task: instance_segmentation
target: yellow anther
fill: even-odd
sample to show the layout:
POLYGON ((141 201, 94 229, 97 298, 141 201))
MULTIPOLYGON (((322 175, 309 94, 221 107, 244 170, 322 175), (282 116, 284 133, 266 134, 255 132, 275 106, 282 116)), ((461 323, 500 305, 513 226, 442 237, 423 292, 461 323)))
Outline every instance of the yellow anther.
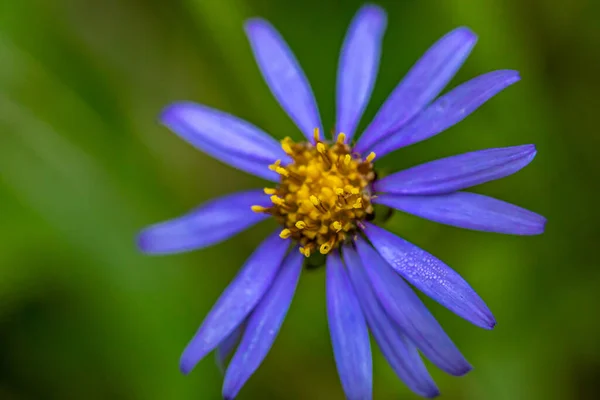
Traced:
POLYGON ((273 171, 276 171, 279 166, 280 166, 281 162, 281 160, 276 160, 273 164, 269 165, 268 168, 273 171))
POLYGON ((277 166, 274 170, 277 174, 287 177, 289 176, 289 173, 285 168, 277 166))
POLYGON ((299 249, 300 253, 304 255, 306 257, 310 257, 311 253, 311 252, 310 248, 304 247, 300 247, 299 249))
POLYGON ((344 193, 344 190, 341 188, 335 188, 334 191, 338 196, 341 195, 345 194, 344 193))
POLYGON ((344 133, 340 132, 337 137, 337 143, 341 145, 345 144, 346 136, 344 133))
POLYGON ((352 157, 348 154, 346 154, 343 159, 344 165, 348 166, 351 162, 352 161, 352 157))
POLYGON ((276 193, 276 189, 272 188, 264 188, 263 190, 265 194, 270 195, 274 195, 276 193))
POLYGON ((320 253, 324 255, 329 253, 331 250, 335 242, 335 238, 332 237, 328 242, 321 245, 319 249, 320 253))
POLYGON ((338 221, 336 221, 331 224, 332 229, 333 229, 337 232, 339 232, 342 228, 342 224, 338 221))
POLYGON ((370 163, 375 159, 376 155, 374 152, 370 152, 368 156, 366 157, 366 161, 370 163))
POLYGON ((256 213, 266 212, 270 209, 259 205, 253 205, 252 207, 251 205, 251 210, 256 213))
POLYGON ((351 194, 356 195, 360 193, 360 190, 358 188, 354 187, 350 190, 350 192, 351 194))
POLYGON ((358 198, 354 204, 353 203, 353 208, 361 208, 362 206, 362 198, 358 198))
POLYGON ((313 135, 315 142, 319 142, 320 138, 319 128, 314 128, 313 133, 313 135))
POLYGON ((270 197, 271 202, 276 205, 281 206, 285 205, 285 201, 281 198, 275 195, 274 195, 270 197))
POLYGON ((286 154, 293 154, 293 151, 290 145, 287 141, 282 141, 281 144, 281 146, 283 150, 286 154))
POLYGON ((315 195, 311 195, 309 198, 312 203, 314 206, 318 206, 320 205, 320 201, 319 200, 315 195))
POLYGON ((320 142, 316 144, 316 148, 318 152, 324 154, 326 151, 326 146, 321 142, 320 142))
POLYGON ((306 228, 306 223, 302 221, 297 221, 295 224, 296 228, 300 229, 301 230, 306 228))
POLYGON ((291 232, 290 230, 286 228, 281 231, 279 235, 281 237, 279 238, 285 239, 289 238, 291 236, 291 232))

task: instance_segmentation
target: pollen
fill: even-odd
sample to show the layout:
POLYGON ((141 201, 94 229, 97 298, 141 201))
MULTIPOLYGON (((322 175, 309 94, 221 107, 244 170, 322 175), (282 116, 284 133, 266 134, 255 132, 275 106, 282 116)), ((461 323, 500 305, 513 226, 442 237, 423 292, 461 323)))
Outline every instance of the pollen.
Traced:
POLYGON ((281 141, 282 150, 293 160, 289 165, 283 165, 279 159, 268 168, 280 175, 280 182, 277 188, 264 188, 265 194, 270 195, 272 207, 253 206, 252 211, 270 213, 282 226, 280 237, 284 239, 291 238, 299 243, 301 252, 306 258, 318 251, 322 254, 326 254, 353 237, 361 221, 374 212, 371 202, 371 184, 375 177, 372 164, 376 153, 371 153, 364 158, 352 153, 351 149, 346 143, 346 134, 340 133, 334 142, 330 143, 319 140, 319 131, 315 129, 315 143, 296 143, 288 138, 281 141))

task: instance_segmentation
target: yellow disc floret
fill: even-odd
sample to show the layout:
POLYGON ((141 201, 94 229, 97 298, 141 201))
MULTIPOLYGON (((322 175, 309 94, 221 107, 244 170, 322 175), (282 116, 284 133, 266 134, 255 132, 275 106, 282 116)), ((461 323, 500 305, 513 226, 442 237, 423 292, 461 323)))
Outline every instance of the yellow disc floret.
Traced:
POLYGON ((284 226, 280 234, 280 238, 294 238, 301 245, 300 252, 307 257, 316 251, 326 254, 350 237, 356 230, 362 220, 372 213, 370 185, 375 176, 372 163, 375 156, 373 152, 363 159, 351 153, 351 149, 345 142, 345 135, 340 132, 335 143, 329 144, 319 140, 318 130, 315 129, 315 144, 307 143, 295 143, 289 138, 282 140, 282 149, 293 159, 290 165, 282 165, 279 160, 268 168, 280 174, 281 180, 278 188, 265 188, 264 192, 271 197, 272 207, 252 206, 253 211, 270 213, 284 226))

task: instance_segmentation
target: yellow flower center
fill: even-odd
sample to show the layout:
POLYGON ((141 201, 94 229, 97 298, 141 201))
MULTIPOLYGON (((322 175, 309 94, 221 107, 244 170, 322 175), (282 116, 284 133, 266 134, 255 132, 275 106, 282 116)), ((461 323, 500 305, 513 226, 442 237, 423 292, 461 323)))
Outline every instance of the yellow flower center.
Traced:
POLYGON ((351 152, 351 148, 345 143, 345 135, 341 132, 333 145, 319 141, 318 129, 315 129, 315 144, 307 143, 294 143, 289 137, 281 141, 282 149, 294 160, 290 165, 282 166, 280 160, 268 167, 282 176, 278 188, 264 188, 265 193, 271 195, 272 207, 252 206, 254 212, 266 212, 272 214, 284 228, 279 235, 283 238, 293 238, 301 244, 300 252, 308 258, 317 248, 321 254, 326 254, 353 235, 362 220, 374 212, 371 203, 370 183, 375 179, 372 162, 375 157, 373 152, 363 159, 351 152))

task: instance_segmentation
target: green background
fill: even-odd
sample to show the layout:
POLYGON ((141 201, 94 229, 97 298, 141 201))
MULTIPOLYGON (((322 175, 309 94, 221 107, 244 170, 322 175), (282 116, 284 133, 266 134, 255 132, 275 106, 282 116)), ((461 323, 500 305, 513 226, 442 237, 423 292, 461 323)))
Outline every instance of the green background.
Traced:
MULTIPOLYGON (((105 0, 3 0, 0 11, 0 399, 219 399, 222 376, 209 356, 186 378, 177 369, 180 353, 236 270, 274 224, 265 223, 210 249, 166 257, 147 257, 135 250, 134 236, 145 225, 180 215, 208 198, 265 184, 195 150, 157 123, 160 108, 175 100, 193 100, 239 115, 278 137, 301 136, 273 98, 255 65, 242 29, 245 17, 264 16, 280 30, 298 57, 314 89, 326 128, 332 126, 338 52, 349 21, 362 2, 356 0, 105 0)), ((396 213, 386 227, 441 258, 463 275, 486 301, 499 322, 493 331, 480 330, 428 300, 430 308, 476 369, 459 379, 430 368, 445 399, 593 399, 600 379, 598 231, 600 71, 600 3, 593 0, 379 1, 389 16, 379 77, 362 125, 372 117, 389 92, 429 45, 455 26, 467 25, 479 34, 479 43, 451 86, 493 69, 519 69, 523 80, 500 94, 463 122, 434 138, 394 153, 378 165, 395 170, 440 157, 483 148, 535 143, 539 151, 534 163, 516 175, 474 189, 544 214, 549 220, 546 234, 532 238, 464 231, 396 213)), ((240 394, 239 399, 339 399, 343 397, 333 361, 326 319, 323 268, 304 273, 284 326, 267 359, 240 394)), ((415 399, 374 350, 375 399, 415 399)))

